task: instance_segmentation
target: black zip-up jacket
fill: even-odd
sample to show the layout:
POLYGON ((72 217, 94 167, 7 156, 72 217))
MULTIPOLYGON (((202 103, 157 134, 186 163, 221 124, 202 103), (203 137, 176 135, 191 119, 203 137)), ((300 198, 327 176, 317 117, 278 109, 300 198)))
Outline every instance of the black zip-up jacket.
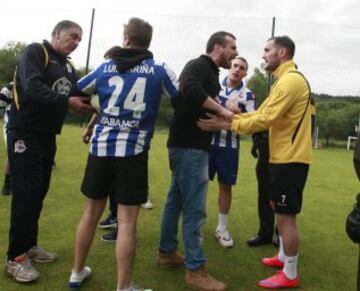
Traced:
POLYGON ((56 52, 47 41, 42 42, 48 53, 48 61, 46 64, 46 55, 43 47, 38 43, 33 43, 26 47, 24 52, 18 62, 16 72, 16 88, 18 107, 15 99, 10 113, 9 130, 23 130, 40 134, 50 135, 59 134, 61 131, 67 109, 68 95, 72 85, 76 82, 77 78, 76 72, 66 57, 64 57, 56 52))
POLYGON ((202 131, 196 124, 199 118, 206 118, 207 110, 201 106, 209 95, 213 98, 217 97, 220 91, 219 76, 219 69, 209 56, 203 55, 194 60, 189 61, 185 66, 179 78, 179 89, 180 93, 174 104, 175 111, 169 134, 168 147, 180 147, 198 149, 208 151, 210 147, 212 136, 212 132, 202 131))

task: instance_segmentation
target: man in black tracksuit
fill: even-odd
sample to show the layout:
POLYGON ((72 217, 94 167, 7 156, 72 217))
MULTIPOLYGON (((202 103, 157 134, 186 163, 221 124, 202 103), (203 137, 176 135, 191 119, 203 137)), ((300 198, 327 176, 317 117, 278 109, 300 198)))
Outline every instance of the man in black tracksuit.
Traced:
MULTIPOLYGON (((268 131, 253 134, 253 144, 251 154, 258 159, 256 167, 256 173, 258 188, 258 213, 260 225, 257 234, 246 242, 250 246, 258 246, 271 243, 273 239, 275 215, 270 203, 269 159, 269 148, 268 131)), ((277 233, 273 242, 277 246, 277 233)))
POLYGON ((13 104, 10 114, 10 119, 8 127, 8 153, 12 175, 12 185, 13 191, 9 237, 8 258, 5 271, 17 281, 22 282, 29 282, 35 280, 39 275, 32 265, 32 261, 42 263, 56 261, 57 255, 46 251, 37 245, 38 224, 43 202, 49 188, 52 166, 56 150, 55 136, 60 133, 68 106, 79 113, 91 111, 90 105, 86 104, 86 97, 67 97, 72 85, 77 79, 75 71, 67 58, 70 53, 75 50, 81 40, 82 30, 80 26, 72 21, 65 20, 58 23, 53 30, 50 42, 33 43, 26 47, 18 62, 14 80, 13 104))

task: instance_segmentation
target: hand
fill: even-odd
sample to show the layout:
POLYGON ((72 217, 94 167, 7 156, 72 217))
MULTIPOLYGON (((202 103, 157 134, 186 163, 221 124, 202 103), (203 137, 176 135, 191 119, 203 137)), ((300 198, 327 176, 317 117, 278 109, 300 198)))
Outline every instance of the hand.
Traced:
MULTIPOLYGON (((223 107, 220 107, 220 110, 218 110, 217 115, 219 117, 221 117, 227 121, 231 123, 231 121, 234 115, 234 113, 223 107)), ((211 116, 211 114, 208 114, 208 116, 211 116)))
MULTIPOLYGON (((225 119, 212 114, 206 114, 211 118, 205 119, 200 118, 197 123, 197 126, 201 128, 202 130, 207 131, 217 131, 222 129, 227 130, 231 130, 231 120, 227 120, 225 119)), ((225 109, 227 112, 231 112, 229 111, 225 109)))
POLYGON ((95 112, 95 110, 89 103, 89 99, 88 97, 72 96, 68 98, 68 107, 73 110, 77 113, 79 114, 86 113, 91 113, 95 112))
POLYGON ((257 132, 252 135, 253 144, 251 150, 251 154, 254 158, 258 158, 259 154, 259 150, 262 140, 262 134, 261 132, 257 132))
POLYGON ((226 109, 227 109, 232 112, 236 114, 239 113, 241 113, 240 109, 238 105, 238 102, 237 101, 233 99, 229 99, 226 103, 226 109))
POLYGON ((254 158, 258 158, 259 148, 259 143, 257 142, 253 142, 253 144, 251 150, 251 154, 254 158))
POLYGON ((82 139, 85 144, 88 144, 92 135, 93 131, 93 128, 87 127, 86 128, 82 135, 82 139))

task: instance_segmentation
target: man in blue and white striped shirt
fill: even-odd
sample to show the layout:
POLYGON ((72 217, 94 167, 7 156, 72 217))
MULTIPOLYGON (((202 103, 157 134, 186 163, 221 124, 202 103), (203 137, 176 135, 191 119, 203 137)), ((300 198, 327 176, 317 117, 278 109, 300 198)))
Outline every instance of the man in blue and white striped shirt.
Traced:
POLYGON ((131 286, 132 266, 135 250, 136 232, 136 224, 140 206, 147 201, 148 191, 148 153, 162 94, 174 98, 178 95, 178 86, 175 74, 163 63, 156 62, 148 49, 152 36, 152 27, 142 19, 132 17, 124 27, 123 46, 113 53, 111 59, 105 62, 93 71, 78 81, 75 91, 88 94, 98 94, 100 106, 99 117, 95 126, 94 132, 90 140, 91 146, 81 190, 88 199, 87 206, 79 224, 76 236, 75 255, 74 267, 69 282, 70 290, 75 290, 90 275, 91 271, 89 267, 85 267, 85 260, 94 236, 95 230, 103 212, 110 189, 113 185, 117 202, 118 232, 116 251, 118 274, 117 290, 131 291, 136 289, 131 286))
MULTIPOLYGON (((219 188, 219 195, 218 199, 219 211, 218 225, 216 229, 215 236, 218 240, 221 246, 226 247, 233 247, 233 241, 227 229, 228 216, 230 209, 232 197, 232 187, 236 182, 238 169, 239 149, 239 142, 240 136, 234 132, 225 130, 221 130, 214 133, 212 141, 211 148, 209 155, 209 177, 212 181, 217 173, 219 188)), ((254 111, 254 98, 253 93, 243 84, 243 78, 247 75, 248 65, 247 60, 239 56, 233 59, 227 78, 226 76, 221 84, 221 90, 219 94, 219 100, 220 104, 235 113, 243 112, 249 112, 254 111)))
MULTIPOLYGON (((0 92, 0 102, 4 110, 3 123, 4 121, 3 130, 3 134, 5 145, 6 148, 7 146, 7 128, 11 106, 12 100, 13 82, 10 82, 7 86, 3 87, 0 92)), ((12 191, 11 186, 11 174, 8 157, 6 155, 4 171, 5 176, 4 179, 4 183, 1 192, 4 195, 10 195, 12 191)))
POLYGON ((173 98, 177 93, 177 83, 175 75, 164 63, 158 63, 152 58, 152 54, 149 52, 142 61, 135 66, 127 69, 122 72, 118 73, 118 67, 122 65, 126 66, 126 63, 118 65, 116 59, 112 59, 104 63, 88 75, 81 79, 77 84, 78 89, 88 94, 98 93, 101 111, 94 129, 94 133, 91 139, 91 144, 90 151, 91 155, 99 157, 127 157, 134 156, 149 150, 150 142, 153 134, 155 122, 160 102, 160 98, 163 93, 173 98))

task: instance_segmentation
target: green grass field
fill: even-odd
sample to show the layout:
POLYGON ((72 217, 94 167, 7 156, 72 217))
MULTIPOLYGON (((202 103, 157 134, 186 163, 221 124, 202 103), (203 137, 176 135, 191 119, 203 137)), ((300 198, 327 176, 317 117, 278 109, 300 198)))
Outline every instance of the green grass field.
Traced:
MULTIPOLYGON (((352 152, 341 149, 322 149, 314 151, 314 163, 311 168, 304 196, 303 210, 299 218, 301 237, 301 245, 299 261, 300 282, 302 286, 297 290, 355 290, 356 282, 358 247, 347 238, 344 228, 345 219, 355 201, 355 194, 360 188, 352 166, 352 152)), ((83 210, 85 200, 79 190, 89 146, 81 144, 81 128, 69 125, 64 127, 62 135, 58 137, 57 167, 53 173, 51 187, 45 202, 40 222, 40 232, 39 243, 46 248, 59 254, 59 259, 55 264, 35 265, 42 274, 36 283, 25 285, 18 284, 10 278, 0 275, 0 291, 27 290, 48 290, 54 291, 67 290, 67 283, 72 265, 74 237, 76 227, 83 210)), ((274 273, 274 271, 261 265, 261 257, 274 255, 276 249, 272 246, 248 248, 245 241, 256 232, 258 227, 256 178, 254 168, 257 161, 250 156, 250 140, 243 140, 241 144, 239 179, 235 189, 229 225, 235 244, 233 249, 222 249, 214 238, 214 231, 217 221, 217 183, 210 183, 208 198, 208 215, 203 234, 205 253, 208 261, 207 265, 210 272, 227 283, 230 290, 260 290, 256 285, 257 281, 274 273)), ((155 208, 141 211, 138 229, 137 253, 135 263, 134 282, 143 287, 151 288, 155 291, 168 291, 187 290, 183 281, 184 269, 163 270, 157 267, 155 258, 159 236, 160 216, 166 197, 170 179, 170 173, 168 168, 166 144, 167 131, 158 131, 154 137, 151 148, 149 169, 150 177, 150 196, 155 208)), ((99 241, 103 231, 98 229, 87 263, 93 269, 93 274, 80 290, 103 291, 116 290, 116 267, 114 253, 115 245, 99 241)), ((5 263, 9 222, 9 212, 11 197, 0 195, 0 252, 5 263)), ((0 164, 4 160, 5 149, 2 142, 0 148, 0 164)), ((3 168, 0 171, 2 180, 3 168)), ((182 242, 179 250, 183 249, 182 242)))

